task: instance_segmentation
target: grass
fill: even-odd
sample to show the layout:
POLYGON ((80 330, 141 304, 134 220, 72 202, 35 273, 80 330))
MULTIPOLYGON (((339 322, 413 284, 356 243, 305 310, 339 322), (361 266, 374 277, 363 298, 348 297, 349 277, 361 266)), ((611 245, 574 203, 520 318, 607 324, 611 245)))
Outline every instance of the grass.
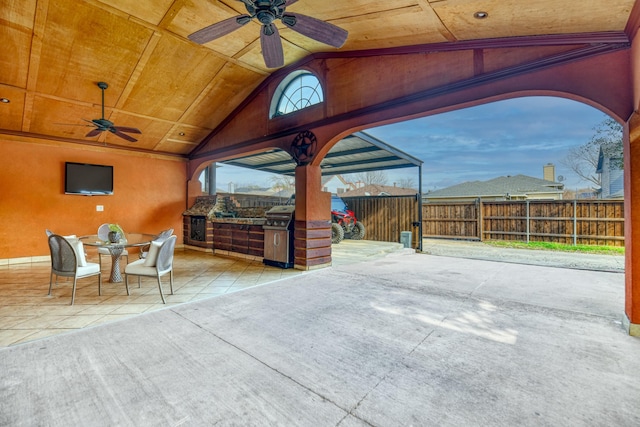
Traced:
POLYGON ((624 255, 625 252, 624 247, 610 246, 578 245, 572 245, 547 242, 528 242, 530 243, 515 241, 485 241, 484 243, 492 246, 501 247, 521 249, 528 249, 545 250, 569 252, 574 252, 589 253, 609 255, 624 255))

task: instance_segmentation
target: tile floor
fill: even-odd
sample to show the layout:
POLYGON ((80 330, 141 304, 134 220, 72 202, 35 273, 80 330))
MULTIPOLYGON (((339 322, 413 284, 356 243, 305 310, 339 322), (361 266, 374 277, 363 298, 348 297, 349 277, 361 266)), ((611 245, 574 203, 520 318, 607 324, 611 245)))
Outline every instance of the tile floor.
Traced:
MULTIPOLYGON (((131 295, 127 296, 124 283, 109 283, 110 262, 103 257, 102 279, 102 296, 98 296, 97 276, 78 280, 75 303, 70 305, 72 283, 65 278, 60 278, 57 286, 53 288, 52 295, 48 296, 50 261, 6 265, 0 266, 0 348, 53 335, 93 326, 168 307, 172 305, 208 298, 304 273, 304 271, 266 266, 260 261, 221 256, 187 249, 176 249, 174 263, 174 295, 166 295, 167 304, 162 304, 156 280, 151 278, 143 278, 141 288, 137 288, 137 279, 129 282, 131 295)), ((163 287, 165 294, 169 292, 168 276, 163 276, 163 287)), ((89 252, 88 257, 90 262, 98 262, 98 254, 89 252)))

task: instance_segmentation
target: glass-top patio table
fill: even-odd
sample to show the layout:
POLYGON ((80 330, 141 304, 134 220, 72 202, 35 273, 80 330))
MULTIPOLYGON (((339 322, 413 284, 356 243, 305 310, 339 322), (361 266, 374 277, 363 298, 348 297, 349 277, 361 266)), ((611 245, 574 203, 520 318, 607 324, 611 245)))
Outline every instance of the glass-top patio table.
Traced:
POLYGON ((120 270, 120 260, 123 250, 128 247, 140 247, 148 244, 158 236, 153 234, 137 233, 126 233, 125 238, 120 239, 117 243, 101 240, 98 235, 89 235, 80 237, 84 245, 107 248, 112 258, 112 264, 110 278, 110 282, 122 282, 123 280, 120 270))

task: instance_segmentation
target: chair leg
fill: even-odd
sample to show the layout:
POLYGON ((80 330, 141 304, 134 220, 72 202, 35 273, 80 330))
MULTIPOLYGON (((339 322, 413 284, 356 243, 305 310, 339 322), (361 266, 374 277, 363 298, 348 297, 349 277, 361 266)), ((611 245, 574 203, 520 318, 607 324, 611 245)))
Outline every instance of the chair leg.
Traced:
POLYGON ((157 277, 159 290, 163 303, 163 304, 167 304, 166 303, 162 288, 160 276, 157 277))
POLYGON ((73 282, 72 295, 71 305, 75 304, 74 303, 76 290, 77 278, 77 277, 74 276, 73 282))
POLYGON ((138 276, 138 288, 141 288, 141 276, 138 276))
POLYGON ((98 274, 99 280, 99 296, 101 296, 101 288, 102 282, 101 277, 101 273, 98 274))
POLYGON ((170 273, 170 285, 171 295, 173 295, 173 270, 171 270, 170 273))
POLYGON ((129 275, 125 273, 125 284, 126 290, 128 297, 130 294, 128 284, 129 275))
MULTIPOLYGON (((54 275, 53 270, 50 275, 50 283, 48 295, 50 296, 51 294, 52 289, 53 275, 54 275)), ((57 275, 56 277, 56 283, 57 281, 57 275)))

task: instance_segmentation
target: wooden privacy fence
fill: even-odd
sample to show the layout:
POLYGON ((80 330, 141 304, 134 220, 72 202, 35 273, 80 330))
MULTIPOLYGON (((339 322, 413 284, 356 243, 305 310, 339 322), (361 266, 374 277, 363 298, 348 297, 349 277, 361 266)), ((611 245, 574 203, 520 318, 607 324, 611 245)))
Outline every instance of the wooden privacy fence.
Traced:
POLYGON ((420 240, 419 231, 420 220, 419 203, 419 194, 414 196, 368 196, 343 198, 350 210, 354 211, 356 218, 364 224, 366 229, 365 240, 396 242, 401 242, 401 231, 412 231, 412 248, 418 248, 420 240))
POLYGON ((490 240, 542 241, 569 244, 624 246, 624 201, 592 200, 518 201, 486 201, 478 200, 470 203, 428 203, 423 205, 423 236, 427 237, 490 240))
MULTIPOLYGON (((420 223, 422 223, 422 237, 479 240, 496 240, 541 241, 574 244, 624 246, 624 201, 594 200, 521 201, 483 201, 452 203, 423 203, 421 219, 419 197, 415 196, 370 196, 342 198, 366 227, 365 240, 400 242, 403 230, 412 232, 412 248, 420 248, 420 223)), ((231 197, 240 211, 252 213, 248 216, 262 216, 270 207, 286 203, 288 199, 269 197, 260 197, 237 194, 223 194, 231 197)))
MULTIPOLYGON (((412 248, 418 248, 420 243, 419 228, 420 223, 419 198, 417 194, 413 196, 370 196, 343 198, 348 207, 355 212, 357 219, 365 225, 365 240, 401 242, 401 231, 412 231, 412 248)), ((272 207, 289 203, 289 198, 284 198, 269 196, 260 196, 237 193, 218 193, 218 197, 228 197, 234 205, 240 216, 262 217, 266 211, 272 207)))

